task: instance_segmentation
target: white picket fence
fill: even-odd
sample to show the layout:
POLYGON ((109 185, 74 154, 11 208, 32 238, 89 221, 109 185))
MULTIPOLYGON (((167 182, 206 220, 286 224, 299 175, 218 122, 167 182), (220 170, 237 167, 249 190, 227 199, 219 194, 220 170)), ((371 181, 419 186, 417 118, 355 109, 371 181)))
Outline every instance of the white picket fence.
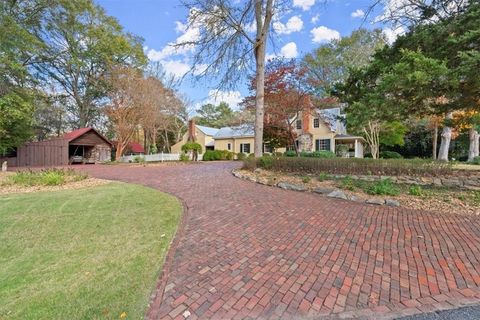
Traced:
MULTIPOLYGON (((146 162, 156 162, 175 161, 179 161, 180 159, 180 154, 178 153, 156 153, 158 154, 142 155, 136 155, 122 156, 119 161, 128 163, 131 162, 131 163, 135 162, 135 158, 140 157, 144 158, 146 162)), ((198 160, 201 161, 202 159, 202 154, 198 155, 198 160)))

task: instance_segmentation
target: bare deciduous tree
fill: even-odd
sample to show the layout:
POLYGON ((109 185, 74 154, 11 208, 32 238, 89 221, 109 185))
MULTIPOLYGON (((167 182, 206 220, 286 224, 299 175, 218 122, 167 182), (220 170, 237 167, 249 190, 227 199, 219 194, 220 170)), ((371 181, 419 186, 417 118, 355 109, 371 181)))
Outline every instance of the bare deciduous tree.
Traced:
POLYGON ((255 143, 254 149, 256 157, 262 156, 264 105, 264 80, 266 47, 270 32, 273 16, 282 10, 285 6, 285 0, 250 0, 244 1, 222 0, 186 0, 182 3, 189 11, 188 27, 196 37, 176 44, 177 49, 193 49, 193 65, 191 71, 198 76, 217 76, 221 79, 217 87, 226 87, 235 85, 239 80, 244 79, 253 66, 256 76, 255 143), (252 64, 252 54, 256 62, 252 64))
POLYGON ((115 132, 117 144, 116 147, 116 159, 120 158, 123 154, 126 148, 139 128, 139 123, 142 116, 142 110, 139 103, 141 94, 141 88, 143 84, 142 79, 142 74, 138 70, 130 68, 119 68, 111 71, 108 79, 111 85, 111 89, 109 93, 110 102, 105 108, 105 113, 109 118, 115 132))
POLYGON ((404 0, 400 1, 396 0, 375 0, 369 10, 371 13, 376 6, 383 6, 383 14, 375 18, 376 21, 385 22, 391 24, 395 27, 406 27, 408 28, 419 24, 437 22, 462 13, 466 8, 469 3, 469 0, 404 0))

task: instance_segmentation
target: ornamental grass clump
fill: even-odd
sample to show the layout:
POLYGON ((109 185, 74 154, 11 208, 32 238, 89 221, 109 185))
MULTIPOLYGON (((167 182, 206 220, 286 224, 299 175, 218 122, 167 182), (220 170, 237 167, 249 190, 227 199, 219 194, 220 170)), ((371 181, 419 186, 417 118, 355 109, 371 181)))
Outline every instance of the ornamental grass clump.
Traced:
POLYGON ((46 170, 32 171, 34 170, 19 171, 12 175, 8 177, 6 184, 11 184, 23 186, 53 186, 62 185, 69 182, 74 182, 83 180, 89 177, 88 175, 71 169, 44 169, 46 170))
POLYGON ((367 188, 367 193, 374 195, 384 195, 395 196, 400 194, 400 189, 393 183, 391 179, 383 179, 377 182, 376 182, 367 188))

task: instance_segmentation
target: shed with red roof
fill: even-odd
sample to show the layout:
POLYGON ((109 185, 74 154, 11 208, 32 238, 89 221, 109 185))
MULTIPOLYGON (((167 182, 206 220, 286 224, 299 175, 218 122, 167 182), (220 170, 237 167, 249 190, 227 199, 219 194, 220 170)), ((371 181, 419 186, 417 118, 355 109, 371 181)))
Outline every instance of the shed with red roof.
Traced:
POLYGON ((27 143, 17 149, 16 158, 13 163, 19 166, 55 166, 72 164, 77 163, 97 163, 111 160, 112 143, 96 130, 93 128, 82 128, 67 133, 60 137, 43 141, 27 143))

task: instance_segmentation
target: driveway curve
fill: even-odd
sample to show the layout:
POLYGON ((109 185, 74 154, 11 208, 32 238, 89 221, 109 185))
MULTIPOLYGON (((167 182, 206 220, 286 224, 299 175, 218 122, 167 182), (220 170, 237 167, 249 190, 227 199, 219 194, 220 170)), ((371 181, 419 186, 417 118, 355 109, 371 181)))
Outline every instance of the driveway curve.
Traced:
POLYGON ((363 204, 327 198, 315 194, 294 192, 256 184, 235 178, 229 172, 239 164, 232 162, 179 165, 149 166, 89 166, 81 168, 96 177, 146 185, 174 195, 183 200, 186 210, 183 225, 170 252, 165 271, 160 280, 147 315, 150 319, 256 319, 351 318, 392 318, 480 303, 480 218, 450 214, 439 214, 363 204))

